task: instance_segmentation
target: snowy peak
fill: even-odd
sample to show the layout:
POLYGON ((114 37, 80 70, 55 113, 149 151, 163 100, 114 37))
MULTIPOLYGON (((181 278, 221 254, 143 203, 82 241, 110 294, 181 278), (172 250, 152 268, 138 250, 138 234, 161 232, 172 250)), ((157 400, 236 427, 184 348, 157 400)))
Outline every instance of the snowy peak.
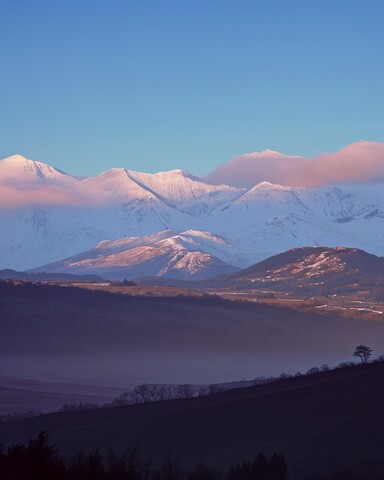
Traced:
POLYGON ((20 155, 14 155, 0 161, 0 182, 5 182, 11 180, 20 182, 35 182, 64 183, 75 182, 76 180, 72 177, 44 163, 28 159, 20 155))
POLYGON ((229 200, 238 195, 241 190, 231 187, 222 185, 218 186, 208 185, 198 178, 193 176, 182 170, 171 170, 173 171, 160 172, 153 174, 142 173, 133 171, 127 171, 128 176, 142 186, 150 190, 174 205, 185 205, 192 202, 208 200, 222 201, 229 200))
POLYGON ((274 184, 266 181, 262 181, 264 182, 261 182, 256 185, 251 189, 248 191, 259 190, 291 190, 291 187, 287 186, 280 185, 278 184, 274 184))
POLYGON ((130 178, 125 169, 121 168, 112 168, 94 177, 90 177, 85 179, 80 182, 82 189, 90 199, 99 202, 109 202, 107 201, 123 202, 132 199, 153 198, 153 195, 148 195, 148 192, 130 178))
POLYGON ((154 235, 150 235, 140 238, 134 237, 99 243, 95 248, 53 264, 43 266, 34 270, 57 273, 76 273, 85 272, 95 274, 103 273, 104 277, 112 279, 135 278, 145 276, 158 276, 182 279, 199 278, 233 272, 236 268, 206 251, 195 243, 189 244, 180 235, 168 230, 154 235))
POLYGON ((144 245, 151 245, 174 236, 178 234, 171 230, 166 230, 141 237, 138 236, 134 237, 128 237, 115 240, 105 240, 101 242, 92 250, 96 252, 96 255, 102 255, 121 252, 128 249, 133 248, 144 245))

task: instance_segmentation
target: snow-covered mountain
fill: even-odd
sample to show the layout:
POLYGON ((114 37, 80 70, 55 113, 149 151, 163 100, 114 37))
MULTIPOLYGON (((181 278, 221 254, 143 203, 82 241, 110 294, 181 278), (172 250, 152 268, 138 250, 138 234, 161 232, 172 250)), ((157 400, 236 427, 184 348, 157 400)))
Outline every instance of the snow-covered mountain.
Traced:
POLYGON ((64 260, 40 267, 34 271, 78 274, 96 272, 110 279, 136 278, 146 276, 152 277, 157 276, 170 278, 185 279, 189 278, 198 279, 234 272, 236 268, 207 252, 221 251, 225 256, 225 251, 234 247, 223 239, 207 232, 190 231, 178 233, 168 230, 159 233, 142 237, 130 237, 116 240, 100 242, 95 248, 64 260))
MULTIPOLYGON (((176 243, 190 252, 198 251, 237 267, 246 267, 268 257, 291 248, 316 245, 356 247, 378 255, 384 255, 384 190, 381 184, 373 186, 346 185, 316 188, 296 188, 263 182, 249 189, 237 188, 224 185, 209 185, 200 179, 180 170, 150 174, 141 173, 122 168, 109 170, 94 177, 79 179, 63 173, 47 165, 17 155, 0 161, 0 268, 29 269, 61 260, 94 249, 100 249, 100 242, 118 240, 124 244, 134 241, 129 237, 143 237, 167 230, 175 232, 172 237, 179 235, 176 243), (196 249, 191 248, 193 236, 190 231, 195 231, 196 249)), ((134 239, 136 247, 144 246, 147 240, 134 239)), ((104 244, 112 249, 113 242, 104 244)))
POLYGON ((0 161, 0 182, 2 186, 11 185, 19 186, 22 188, 33 188, 36 184, 41 188, 44 184, 69 185, 75 183, 76 179, 50 166, 40 162, 27 159, 20 155, 14 155, 0 161))

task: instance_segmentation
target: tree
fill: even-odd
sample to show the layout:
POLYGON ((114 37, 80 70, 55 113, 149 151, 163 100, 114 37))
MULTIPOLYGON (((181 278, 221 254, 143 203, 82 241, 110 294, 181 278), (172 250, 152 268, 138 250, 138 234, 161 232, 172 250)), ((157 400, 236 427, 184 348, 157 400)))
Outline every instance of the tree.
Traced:
POLYGON ((181 468, 177 460, 168 453, 165 460, 161 466, 159 470, 155 471, 153 476, 154 480, 181 480, 182 476, 181 468))
POLYGON ((48 435, 45 431, 41 431, 36 439, 30 439, 26 445, 20 443, 12 445, 8 448, 6 462, 6 470, 12 472, 11 476, 4 478, 31 479, 47 480, 56 479, 63 479, 65 472, 65 466, 62 460, 58 455, 58 451, 55 445, 49 443, 48 435))
POLYGON ((285 480, 287 477, 287 466, 284 455, 282 452, 278 454, 274 453, 272 456, 269 463, 269 475, 272 480, 285 480))
POLYGON ((264 454, 263 453, 259 453, 256 458, 256 459, 252 465, 253 474, 255 479, 257 479, 264 480, 268 478, 269 474, 269 467, 268 462, 264 454))
POLYGON ((362 363, 367 363, 372 353, 372 349, 369 347, 361 344, 357 346, 352 356, 359 357, 362 363))

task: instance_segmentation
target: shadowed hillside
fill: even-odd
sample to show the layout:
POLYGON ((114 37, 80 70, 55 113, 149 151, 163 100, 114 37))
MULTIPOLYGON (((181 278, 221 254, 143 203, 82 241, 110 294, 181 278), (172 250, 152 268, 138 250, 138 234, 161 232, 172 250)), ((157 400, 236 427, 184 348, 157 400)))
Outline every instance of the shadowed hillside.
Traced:
POLYGON ((162 402, 111 409, 52 414, 0 426, 0 437, 8 443, 14 441, 23 441, 29 436, 34 436, 41 429, 47 430, 62 451, 68 453, 82 449, 88 451, 97 446, 103 449, 112 448, 118 452, 129 446, 137 445, 143 454, 151 456, 157 463, 169 451, 185 465, 192 467, 201 461, 210 466, 226 467, 245 458, 252 458, 258 450, 263 452, 284 451, 292 478, 298 479, 321 478, 328 472, 343 466, 353 469, 354 473, 370 471, 376 474, 371 478, 377 478, 384 473, 384 458, 382 454, 382 434, 384 427, 384 417, 381 410, 384 399, 384 363, 381 362, 284 380, 274 383, 193 399, 162 402))

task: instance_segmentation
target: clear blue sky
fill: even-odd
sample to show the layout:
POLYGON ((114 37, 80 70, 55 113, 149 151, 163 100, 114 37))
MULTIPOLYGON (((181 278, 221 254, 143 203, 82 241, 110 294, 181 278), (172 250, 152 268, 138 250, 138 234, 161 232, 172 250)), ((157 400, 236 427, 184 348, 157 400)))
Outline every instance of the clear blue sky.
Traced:
POLYGON ((351 142, 362 139, 384 141, 384 2, 380 0, 137 0, 1 0, 0 5, 0 158, 17 153, 51 164, 74 175, 92 175, 115 165, 150 172, 175 168, 185 169, 197 175, 204 175, 235 155, 270 148, 284 153, 310 156, 338 149, 351 142))

